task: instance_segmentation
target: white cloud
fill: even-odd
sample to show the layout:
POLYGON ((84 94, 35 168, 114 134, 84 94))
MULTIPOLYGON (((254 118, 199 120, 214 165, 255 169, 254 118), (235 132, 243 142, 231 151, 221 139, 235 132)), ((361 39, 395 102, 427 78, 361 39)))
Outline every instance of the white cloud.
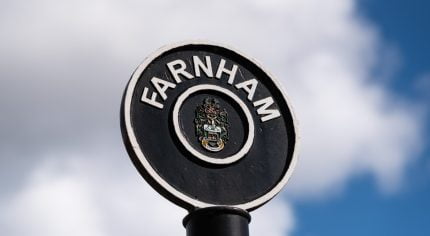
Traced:
MULTIPOLYGON (((30 178, 20 190, 9 186, 12 192, 1 204, 9 209, 0 213, 1 221, 8 223, 9 235, 68 235, 69 229, 82 230, 74 235, 136 235, 140 234, 165 235, 184 231, 179 223, 184 213, 146 187, 132 168, 117 167, 128 160, 115 161, 113 153, 125 156, 118 129, 118 111, 122 91, 134 67, 148 54, 164 44, 187 39, 207 39, 229 44, 258 59, 283 82, 296 110, 301 132, 301 156, 287 192, 302 198, 322 197, 338 191, 355 175, 368 174, 374 175, 382 190, 392 190, 399 187, 406 167, 420 146, 419 141, 420 120, 412 105, 400 100, 384 88, 372 74, 374 68, 387 65, 379 62, 382 42, 374 27, 361 20, 354 0, 347 0, 229 1, 140 1, 136 0, 116 1, 53 1, 5 1, 0 12, 0 26, 2 33, 0 40, 0 70, 2 81, 0 88, 1 117, 0 171, 21 178, 30 178), (42 166, 38 164, 48 150, 60 153, 82 151, 76 158, 70 157, 42 166), (70 159, 76 159, 76 167, 63 171, 61 165, 70 166, 70 159), (15 174, 30 169, 34 170, 35 176, 15 174), (160 229, 159 223, 164 220, 170 222, 160 229), (95 157, 107 157, 102 160, 95 157), (12 172, 10 166, 17 169, 12 172)), ((274 224, 272 235, 284 235, 294 229, 294 215, 288 203, 276 200, 260 211, 255 211, 255 231, 274 224), (271 222, 264 220, 271 214, 279 216, 271 222)))
POLYGON ((91 186, 83 176, 75 176, 70 174, 68 169, 58 165, 52 165, 52 163, 48 163, 44 166, 38 167, 31 176, 29 181, 20 192, 13 196, 10 203, 4 208, 2 214, 6 217, 2 223, 8 232, 8 235, 29 235, 42 236, 67 235, 100 236, 105 235, 104 229, 101 225, 101 216, 96 206, 97 200, 92 192, 91 186))
MULTIPOLYGON (((89 156, 69 155, 62 159, 46 158, 30 175, 27 183, 11 197, 7 205, 0 205, 1 212, 0 223, 3 233, 9 235, 53 236, 64 235, 92 235, 96 236, 103 235, 158 235, 162 236, 175 235, 185 235, 185 230, 182 225, 182 219, 188 213, 164 199, 153 190, 133 171, 124 171, 125 166, 131 165, 120 160, 108 163, 102 159, 89 156)), ((276 200, 264 207, 253 216, 252 233, 267 232, 274 236, 281 236, 292 229, 294 219, 289 205, 282 200, 276 200)))
POLYGON ((250 225, 250 235, 260 235, 283 236, 289 235, 292 233, 295 226, 295 219, 294 215, 293 210, 290 204, 281 198, 275 198, 270 202, 265 205, 252 213, 252 217, 250 225))
POLYGON ((334 60, 316 55, 305 63, 310 70, 304 68, 298 71, 300 79, 294 86, 298 90, 292 90, 300 123, 302 142, 301 158, 296 173, 292 191, 296 194, 312 196, 319 195, 338 189, 352 176, 364 172, 368 172, 374 175, 384 190, 392 190, 396 188, 403 175, 403 171, 407 163, 413 160, 419 146, 419 119, 413 109, 401 103, 377 85, 363 83, 363 78, 358 77, 354 72, 342 66, 341 57, 334 60))
POLYGON ((116 235, 120 234, 127 235, 169 235, 180 234, 184 231, 181 225, 181 218, 185 215, 184 211, 161 198, 132 172, 116 171, 112 163, 104 164, 100 158, 96 162, 94 158, 87 159, 80 156, 73 156, 57 160, 48 158, 38 166, 30 176, 28 183, 12 197, 12 201, 5 208, 7 218, 1 223, 9 230, 9 235, 57 236, 62 235, 116 235))

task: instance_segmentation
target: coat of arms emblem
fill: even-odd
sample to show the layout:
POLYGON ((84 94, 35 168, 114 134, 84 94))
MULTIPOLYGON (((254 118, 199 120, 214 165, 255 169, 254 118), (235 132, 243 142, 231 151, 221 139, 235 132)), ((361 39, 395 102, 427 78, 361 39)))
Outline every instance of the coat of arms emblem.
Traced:
POLYGON ((207 150, 212 152, 216 152, 221 151, 224 147, 228 140, 228 128, 229 126, 227 113, 225 109, 221 109, 219 101, 212 97, 208 97, 204 99, 203 104, 197 107, 195 113, 195 120, 194 120, 196 132, 198 139, 203 147, 207 150))

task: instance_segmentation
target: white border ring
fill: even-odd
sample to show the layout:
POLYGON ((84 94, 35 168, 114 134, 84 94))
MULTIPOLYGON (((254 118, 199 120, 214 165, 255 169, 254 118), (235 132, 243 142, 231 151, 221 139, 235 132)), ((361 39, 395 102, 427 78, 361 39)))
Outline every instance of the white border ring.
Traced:
POLYGON ((125 92, 123 100, 123 107, 122 114, 124 122, 123 132, 126 132, 125 138, 130 143, 128 147, 133 151, 135 156, 138 160, 147 174, 158 186, 166 191, 173 198, 179 202, 177 204, 187 209, 200 208, 206 207, 219 206, 219 204, 210 203, 198 199, 178 190, 164 179, 151 165, 140 146, 135 133, 131 118, 131 110, 132 98, 136 87, 142 74, 155 59, 164 53, 176 48, 195 45, 224 48, 252 63, 269 77, 276 87, 282 94, 282 99, 286 103, 291 115, 293 124, 293 130, 295 137, 291 160, 290 164, 285 173, 277 184, 261 196, 252 199, 248 201, 229 206, 235 207, 251 211, 255 209, 268 201, 281 191, 282 187, 288 182, 296 165, 298 158, 298 151, 300 143, 300 138, 298 130, 298 124, 291 103, 278 80, 261 66, 258 62, 242 53, 228 46, 221 44, 205 41, 186 41, 165 46, 159 49, 144 60, 136 69, 132 75, 125 92))
POLYGON ((189 88, 179 96, 174 106, 173 113, 173 124, 175 132, 180 141, 189 152, 194 156, 203 161, 213 164, 224 165, 233 163, 239 160, 247 154, 251 147, 253 143, 254 137, 254 125, 253 118, 248 108, 245 104, 239 97, 229 90, 216 85, 203 84, 201 85, 197 85, 189 88), (219 92, 224 94, 228 96, 234 100, 241 108, 245 115, 248 123, 248 134, 245 143, 240 150, 236 153, 230 156, 223 158, 214 158, 206 155, 198 151, 190 145, 186 138, 181 131, 181 127, 179 123, 179 111, 184 101, 192 94, 204 90, 211 90, 219 92))

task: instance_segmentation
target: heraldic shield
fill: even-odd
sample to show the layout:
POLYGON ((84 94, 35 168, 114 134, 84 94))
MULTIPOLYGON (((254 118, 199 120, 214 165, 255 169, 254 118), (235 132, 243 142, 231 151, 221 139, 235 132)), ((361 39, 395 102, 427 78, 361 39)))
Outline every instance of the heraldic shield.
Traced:
POLYGON ((218 152, 222 150, 226 144, 229 138, 228 135, 228 129, 229 125, 228 120, 228 115, 225 109, 221 109, 219 101, 212 97, 208 97, 204 99, 203 104, 197 107, 195 113, 195 119, 194 121, 195 125, 196 135, 202 146, 207 150, 213 152, 218 152))

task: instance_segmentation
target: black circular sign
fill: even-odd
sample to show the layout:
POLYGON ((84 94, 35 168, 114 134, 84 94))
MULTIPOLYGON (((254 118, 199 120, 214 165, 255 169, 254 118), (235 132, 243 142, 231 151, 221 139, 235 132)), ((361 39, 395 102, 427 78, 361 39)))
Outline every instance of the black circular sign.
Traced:
POLYGON ((133 74, 124 94, 121 112, 121 124, 124 141, 132 161, 145 179, 161 194, 181 206, 189 210, 218 205, 238 207, 247 210, 255 209, 275 196, 287 182, 296 161, 295 149, 297 137, 294 118, 286 97, 276 81, 255 62, 239 53, 224 46, 197 42, 174 45, 160 49, 144 61, 133 74))

